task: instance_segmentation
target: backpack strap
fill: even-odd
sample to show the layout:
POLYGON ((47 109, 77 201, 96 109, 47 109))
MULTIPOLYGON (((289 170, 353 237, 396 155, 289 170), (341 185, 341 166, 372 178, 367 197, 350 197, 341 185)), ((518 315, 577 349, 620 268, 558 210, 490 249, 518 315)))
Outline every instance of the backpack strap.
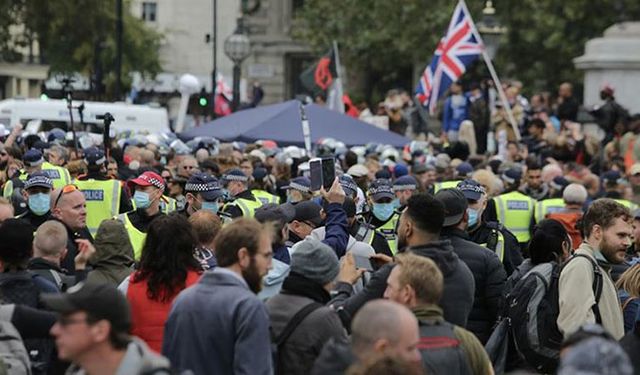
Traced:
POLYGON ((622 310, 624 311, 631 301, 639 299, 637 298, 639 297, 630 297, 626 299, 622 305, 622 310))
POLYGON ((601 296, 603 288, 603 275, 601 270, 597 263, 590 257, 586 255, 582 254, 574 254, 572 259, 579 257, 586 258, 592 265, 594 273, 594 278, 592 287, 594 294, 595 302, 592 308, 597 324, 602 324, 602 320, 599 307, 599 303, 601 296))
POLYGON ((323 306, 322 304, 316 302, 312 302, 301 309, 295 314, 287 324, 282 332, 275 339, 275 344, 280 348, 286 341, 295 330, 309 314, 323 306))

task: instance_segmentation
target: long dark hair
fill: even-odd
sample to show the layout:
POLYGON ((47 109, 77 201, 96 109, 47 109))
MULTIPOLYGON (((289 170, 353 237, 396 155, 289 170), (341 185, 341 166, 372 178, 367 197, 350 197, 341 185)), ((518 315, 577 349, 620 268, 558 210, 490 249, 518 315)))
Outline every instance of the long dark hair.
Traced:
POLYGON ((566 230, 560 222, 552 219, 544 219, 539 222, 534 229, 532 237, 529 244, 529 249, 531 261, 533 265, 554 261, 560 261, 562 256, 563 250, 562 246, 563 242, 570 243, 570 239, 566 230))
POLYGON ((188 270, 198 271, 202 269, 193 254, 197 242, 195 235, 188 220, 180 214, 173 213, 169 215, 163 215, 155 219, 150 223, 137 272, 133 275, 133 282, 147 281, 147 295, 149 299, 161 302, 168 302, 185 287, 188 270))

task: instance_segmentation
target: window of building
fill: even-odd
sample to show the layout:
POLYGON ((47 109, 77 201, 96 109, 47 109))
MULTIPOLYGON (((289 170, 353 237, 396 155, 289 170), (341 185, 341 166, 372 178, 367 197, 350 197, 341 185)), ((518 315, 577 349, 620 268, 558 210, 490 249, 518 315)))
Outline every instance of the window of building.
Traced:
POLYGON ((142 20, 150 22, 154 22, 156 21, 157 11, 157 4, 154 2, 143 2, 142 5, 142 20))

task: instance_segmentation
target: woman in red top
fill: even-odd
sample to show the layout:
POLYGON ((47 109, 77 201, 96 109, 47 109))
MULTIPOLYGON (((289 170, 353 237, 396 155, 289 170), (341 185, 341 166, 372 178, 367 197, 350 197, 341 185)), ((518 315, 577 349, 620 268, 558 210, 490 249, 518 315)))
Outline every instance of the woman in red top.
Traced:
POLYGON ((194 256, 194 250, 196 243, 195 235, 187 219, 178 213, 155 218, 149 227, 146 239, 137 271, 130 275, 128 287, 121 284, 121 289, 126 289, 126 295, 131 307, 132 321, 132 334, 142 339, 156 352, 161 352, 164 328, 173 301, 180 292, 198 281, 202 272, 201 266, 194 256))

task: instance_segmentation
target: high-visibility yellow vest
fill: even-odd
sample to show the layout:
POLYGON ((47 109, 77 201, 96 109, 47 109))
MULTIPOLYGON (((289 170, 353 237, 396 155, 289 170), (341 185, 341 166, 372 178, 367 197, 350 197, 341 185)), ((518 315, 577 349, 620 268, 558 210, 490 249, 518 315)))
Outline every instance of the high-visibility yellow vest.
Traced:
POLYGON ((530 234, 529 229, 531 220, 534 214, 535 200, 517 191, 507 193, 494 197, 498 220, 510 231, 515 235, 519 243, 526 243, 530 238, 530 234))
MULTIPOLYGON (((159 209, 162 213, 167 214, 168 214, 177 210, 177 200, 173 198, 167 196, 163 196, 160 201, 159 209)), ((132 197, 131 202, 132 205, 133 209, 134 210, 138 209, 135 202, 132 197)))
POLYGON ((271 203, 276 204, 280 204, 280 199, 279 197, 268 192, 263 190, 255 189, 251 191, 251 192, 256 199, 260 201, 263 205, 271 203))
POLYGON ((89 179, 87 180, 79 180, 75 182, 76 186, 83 192, 85 196, 87 217, 86 218, 86 225, 94 238, 99 226, 102 221, 106 220, 118 215, 120 208, 120 200, 121 190, 119 181, 115 180, 101 180, 89 179))
POLYGON ((70 174, 66 168, 54 165, 50 163, 45 161, 42 165, 41 170, 47 174, 52 181, 54 189, 59 189, 71 183, 71 179, 70 174))
MULTIPOLYGON (((388 221, 376 229, 378 232, 384 236, 388 243, 388 245, 392 253, 395 255, 397 251, 397 238, 396 227, 400 216, 396 211, 388 221)), ((370 240, 373 241, 373 238, 370 240)))
POLYGON ((623 199, 613 199, 617 202, 628 208, 632 211, 638 208, 638 205, 630 201, 623 199))
POLYGON ((560 211, 564 209, 565 205, 563 198, 550 198, 552 199, 547 199, 540 201, 538 201, 535 207, 535 220, 537 224, 544 219, 547 214, 560 211))
MULTIPOLYGON (((6 181, 4 186, 3 189, 3 197, 10 200, 14 190, 13 182, 10 178, 10 180, 6 181)), ((24 170, 20 170, 19 180, 23 182, 25 182, 28 176, 28 175, 24 170)))
POLYGON ((235 205, 241 210, 244 217, 254 217, 255 210, 262 206, 262 202, 258 200, 251 200, 243 198, 238 198, 231 202, 224 205, 223 211, 225 207, 235 205))
POLYGON ((495 244, 495 249, 491 248, 488 243, 484 243, 480 245, 490 250, 495 252, 498 256, 501 262, 504 262, 505 246, 505 242, 503 234, 498 230, 492 228, 492 232, 490 236, 495 236, 496 246, 495 244))
POLYGON ((118 214, 115 218, 121 221, 124 225, 129 237, 130 242, 133 248, 135 261, 138 261, 140 259, 142 250, 146 239, 147 234, 138 230, 131 222, 128 217, 127 212, 119 215, 118 214))
POLYGON ((438 182, 434 184, 434 194, 436 194, 439 190, 451 188, 456 188, 457 186, 461 181, 457 180, 452 180, 454 181, 448 181, 438 182))

